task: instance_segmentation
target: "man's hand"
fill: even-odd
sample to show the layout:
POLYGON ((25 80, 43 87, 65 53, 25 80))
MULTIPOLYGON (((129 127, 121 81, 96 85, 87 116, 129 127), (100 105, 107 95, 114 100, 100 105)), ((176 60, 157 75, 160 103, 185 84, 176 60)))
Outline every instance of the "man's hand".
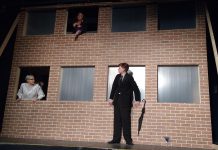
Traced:
POLYGON ((108 103, 111 107, 113 105, 113 101, 114 100, 110 99, 109 98, 108 103))
POLYGON ((140 101, 134 101, 133 103, 133 107, 136 108, 140 105, 140 101))

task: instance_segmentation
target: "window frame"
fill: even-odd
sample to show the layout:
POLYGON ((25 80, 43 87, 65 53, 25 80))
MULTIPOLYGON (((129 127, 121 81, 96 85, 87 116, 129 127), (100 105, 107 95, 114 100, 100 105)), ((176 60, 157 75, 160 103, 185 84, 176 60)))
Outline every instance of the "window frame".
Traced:
POLYGON ((69 11, 71 9, 76 9, 76 10, 80 9, 82 10, 86 8, 91 8, 95 9, 93 8, 97 9, 97 27, 96 25, 97 30, 95 31, 86 31, 85 34, 97 34, 99 31, 99 19, 100 7, 96 6, 84 6, 80 7, 76 6, 78 7, 74 6, 76 7, 72 7, 65 9, 66 11, 65 25, 64 30, 64 34, 66 35, 70 35, 74 33, 72 33, 67 31, 68 27, 68 23, 69 11))
POLYGON ((22 35, 25 36, 53 36, 55 33, 56 24, 57 18, 56 20, 57 14, 57 10, 55 9, 35 9, 37 10, 33 9, 29 9, 31 10, 26 10, 25 12, 24 23, 22 35), (54 24, 53 33, 47 34, 27 34, 28 27, 29 13, 31 11, 37 12, 50 11, 54 11, 55 15, 54 20, 54 24))
MULTIPOLYGON (((129 68, 130 71, 131 69, 131 67, 143 67, 145 75, 145 77, 144 75, 145 79, 144 86, 145 84, 143 91, 144 89, 144 97, 143 97, 141 93, 141 96, 141 100, 146 99, 146 85, 147 87, 146 82, 146 77, 147 73, 146 69, 146 65, 130 65, 129 68)), ((109 90, 109 77, 110 73, 109 75, 111 66, 113 68, 117 68, 118 70, 118 66, 116 65, 109 65, 107 68, 107 82, 106 87, 107 85, 106 92, 106 100, 109 98, 110 94, 108 90, 109 90)), ((140 89, 140 86, 137 84, 139 88, 139 91, 140 89)), ((111 88, 112 90, 112 86, 111 84, 111 88)), ((136 81, 135 77, 134 80, 136 81)), ((140 91, 140 93, 142 92, 140 91)), ((118 75, 118 72, 117 73, 118 75)), ((114 81, 114 78, 113 79, 114 81)), ((113 85, 113 82, 112 83, 113 85)))
POLYGON ((95 79, 96 67, 95 65, 81 65, 75 66, 75 65, 73 66, 61 66, 60 69, 60 74, 59 85, 58 100, 61 103, 65 102, 76 103, 74 102, 83 103, 83 102, 86 103, 93 102, 94 100, 95 83, 95 79), (92 99, 87 100, 83 100, 73 99, 67 100, 61 99, 61 89, 62 91, 61 87, 62 89, 63 76, 64 68, 92 68, 94 69, 93 76, 93 83, 92 88, 93 86, 92 95, 92 99))
MULTIPOLYGON (((19 85, 20 81, 21 74, 22 70, 22 68, 28 68, 43 67, 41 68, 46 67, 48 67, 49 71, 48 69, 48 81, 47 86, 48 84, 47 89, 47 93, 44 92, 46 91, 43 91, 45 95, 46 99, 38 100, 42 102, 44 101, 48 101, 47 98, 48 100, 49 82, 50 76, 51 66, 46 65, 44 66, 18 66, 16 70, 15 82, 14 87, 13 99, 16 100, 18 91, 20 87, 19 85)), ((31 101, 29 100, 20 100, 23 101, 31 101)))
POLYGON ((193 3, 195 11, 195 16, 194 20, 195 18, 195 23, 194 27, 189 27, 183 28, 185 27, 181 28, 183 27, 172 28, 162 29, 160 27, 159 12, 159 5, 164 4, 166 3, 159 3, 157 6, 156 12, 157 16, 157 30, 159 31, 163 31, 178 30, 193 30, 194 28, 194 31, 197 27, 198 25, 197 21, 198 23, 198 15, 197 6, 196 2, 190 1, 192 2, 184 2, 186 1, 182 2, 182 1, 180 2, 172 2, 168 4, 181 4, 179 3, 183 4, 181 3, 187 4, 191 4, 193 3))
POLYGON ((200 82, 201 84, 200 68, 198 64, 184 64, 186 65, 173 64, 171 65, 169 64, 165 65, 157 65, 157 103, 160 104, 184 104, 193 105, 200 104, 201 102, 201 86, 200 82), (158 83, 159 85, 159 80, 158 75, 159 77, 159 73, 158 71, 159 67, 197 67, 197 71, 198 83, 198 95, 199 99, 195 101, 194 98, 192 102, 172 102, 166 101, 168 102, 164 101, 164 102, 159 100, 159 88, 158 83))
POLYGON ((147 28, 148 24, 147 26, 148 22, 148 15, 147 17, 148 13, 148 8, 146 4, 142 5, 130 5, 132 6, 128 5, 115 5, 111 7, 111 27, 110 32, 113 33, 129 33, 140 32, 144 32, 148 31, 147 28), (144 7, 145 11, 144 27, 143 30, 139 30, 125 31, 113 31, 113 12, 114 14, 113 9, 116 8, 132 8, 135 7, 142 7, 140 8, 144 7))

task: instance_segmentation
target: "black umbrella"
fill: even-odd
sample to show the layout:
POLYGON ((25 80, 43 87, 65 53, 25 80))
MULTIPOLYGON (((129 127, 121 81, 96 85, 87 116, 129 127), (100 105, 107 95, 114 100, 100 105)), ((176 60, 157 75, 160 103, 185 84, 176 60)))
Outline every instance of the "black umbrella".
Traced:
POLYGON ((139 116, 138 125, 138 135, 139 137, 139 133, 141 129, 144 115, 145 111, 145 107, 146 101, 145 99, 141 100, 145 102, 144 103, 142 110, 140 118, 139 116))

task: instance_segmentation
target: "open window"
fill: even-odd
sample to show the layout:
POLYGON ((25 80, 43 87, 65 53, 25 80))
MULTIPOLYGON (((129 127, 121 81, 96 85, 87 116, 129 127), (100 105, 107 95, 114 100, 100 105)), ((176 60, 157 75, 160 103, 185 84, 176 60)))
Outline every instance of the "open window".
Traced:
MULTIPOLYGON (((141 99, 144 99, 145 97, 145 76, 146 72, 145 71, 145 67, 143 66, 130 66, 128 72, 132 75, 134 79, 137 84, 141 94, 141 99)), ((112 89, 112 85, 115 78, 118 73, 118 67, 109 67, 108 70, 109 68, 108 77, 108 83, 107 94, 107 98, 108 100, 112 89)))
POLYGON ((75 33, 75 31, 73 25, 73 24, 76 20, 78 13, 82 13, 84 16, 85 31, 83 32, 95 32, 93 33, 97 32, 98 24, 98 11, 99 11, 98 7, 84 7, 82 8, 72 8, 68 9, 68 13, 67 26, 67 33, 75 33))
POLYGON ((18 89, 19 89, 21 84, 26 82, 25 78, 26 78, 27 75, 33 75, 35 79, 35 83, 39 84, 41 87, 45 95, 45 97, 41 99, 44 100, 46 100, 47 96, 48 83, 49 77, 49 73, 50 67, 46 67, 42 66, 44 67, 20 67, 20 73, 19 84, 18 89))

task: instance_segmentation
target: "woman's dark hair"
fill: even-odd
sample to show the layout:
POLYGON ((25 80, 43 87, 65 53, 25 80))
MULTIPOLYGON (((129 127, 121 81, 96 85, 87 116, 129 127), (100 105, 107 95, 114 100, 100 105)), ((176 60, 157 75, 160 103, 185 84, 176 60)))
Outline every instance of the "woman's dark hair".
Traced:
POLYGON ((117 66, 120 67, 124 68, 126 72, 129 70, 129 65, 126 63, 121 63, 117 66))
POLYGON ((75 17, 75 20, 79 20, 77 18, 79 14, 82 14, 83 16, 83 21, 85 17, 85 16, 83 12, 78 12, 75 17))

